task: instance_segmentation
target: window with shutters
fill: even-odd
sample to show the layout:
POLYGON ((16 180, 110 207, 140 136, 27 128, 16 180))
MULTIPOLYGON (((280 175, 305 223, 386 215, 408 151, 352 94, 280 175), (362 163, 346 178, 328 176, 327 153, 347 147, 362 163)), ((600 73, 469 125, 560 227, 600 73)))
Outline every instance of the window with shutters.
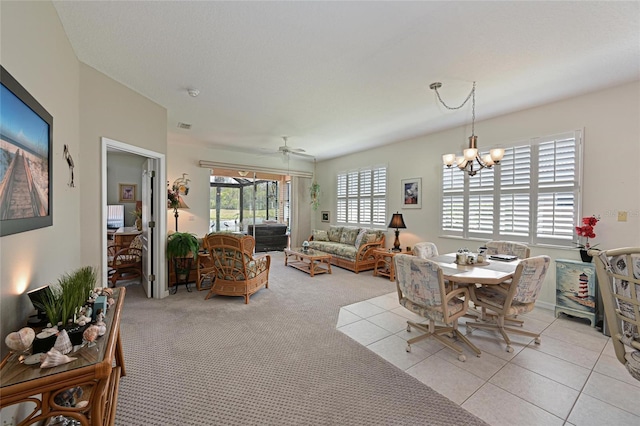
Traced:
POLYGON ((468 238, 499 239, 525 242, 531 244, 549 244, 563 246, 573 246, 574 228, 579 213, 580 177, 582 131, 577 131, 516 143, 505 149, 505 154, 499 165, 489 169, 483 169, 475 176, 471 177, 454 167, 443 166, 442 177, 442 195, 441 228, 445 235, 468 238))
POLYGON ((374 226, 386 227, 387 193, 387 170, 385 165, 376 167, 366 168, 338 173, 337 178, 337 188, 336 221, 340 224, 374 226))

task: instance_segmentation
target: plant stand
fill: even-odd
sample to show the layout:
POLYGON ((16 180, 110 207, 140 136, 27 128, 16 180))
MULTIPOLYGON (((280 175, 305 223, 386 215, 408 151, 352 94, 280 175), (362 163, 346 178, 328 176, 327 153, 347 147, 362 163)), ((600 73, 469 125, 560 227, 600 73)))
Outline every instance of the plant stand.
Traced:
POLYGON ((188 292, 192 292, 188 285, 189 283, 189 277, 192 265, 193 260, 192 256, 187 258, 173 258, 174 268, 176 280, 174 285, 172 294, 177 294, 178 286, 184 284, 188 292))

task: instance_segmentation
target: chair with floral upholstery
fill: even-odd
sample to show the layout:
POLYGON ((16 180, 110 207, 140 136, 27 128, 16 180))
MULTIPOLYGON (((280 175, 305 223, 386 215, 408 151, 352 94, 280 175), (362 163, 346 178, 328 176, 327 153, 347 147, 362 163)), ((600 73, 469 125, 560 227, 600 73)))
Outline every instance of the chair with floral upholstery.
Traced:
POLYGON ((506 241, 489 241, 484 245, 488 248, 486 253, 488 256, 498 254, 502 254, 516 256, 520 259, 525 259, 530 257, 530 248, 526 245, 521 243, 506 241))
POLYGON ((628 371, 635 379, 640 381, 640 247, 633 248, 622 248, 603 251, 590 250, 589 254, 594 256, 599 284, 606 318, 617 359, 626 367, 628 371))
POLYGON ((458 359, 463 362, 467 359, 461 347, 443 335, 452 335, 455 340, 459 339, 469 347, 479 357, 481 352, 462 334, 458 330, 458 319, 465 314, 468 307, 469 294, 467 288, 457 288, 447 291, 443 278, 443 272, 438 264, 430 260, 404 254, 394 256, 397 290, 400 304, 413 313, 429 320, 428 325, 407 321, 407 331, 410 332, 412 327, 425 332, 426 333, 408 340, 406 349, 409 353, 413 343, 432 337, 458 353, 458 359), (436 321, 445 324, 444 326, 436 325, 436 321))
POLYGON ((109 269, 109 279, 114 288, 118 280, 130 279, 142 276, 142 249, 143 245, 142 240, 142 234, 138 234, 131 242, 129 246, 116 251, 115 253, 109 255, 108 265, 109 269))
POLYGON ((469 332, 474 328, 486 329, 499 331, 507 344, 506 352, 514 352, 507 331, 535 338, 535 343, 540 344, 540 333, 536 333, 505 326, 505 320, 510 320, 517 315, 529 312, 534 308, 551 261, 549 256, 538 256, 521 260, 517 267, 512 280, 508 286, 498 285, 485 285, 478 288, 474 286, 469 286, 471 300, 476 307, 480 307, 482 311, 489 310, 495 313, 493 321, 481 322, 467 322, 466 325, 469 332))
POLYGON ((438 251, 437 247, 434 243, 430 242, 421 242, 415 244, 413 248, 413 254, 417 257, 422 259, 426 259, 438 256, 438 251))
POLYGON ((228 233, 213 233, 204 237, 203 245, 207 250, 214 268, 209 272, 212 285, 204 300, 214 295, 237 296, 244 296, 245 305, 249 303, 249 297, 263 287, 268 288, 270 261, 269 255, 253 258, 253 252, 255 245, 255 239, 251 236, 246 236, 228 233))

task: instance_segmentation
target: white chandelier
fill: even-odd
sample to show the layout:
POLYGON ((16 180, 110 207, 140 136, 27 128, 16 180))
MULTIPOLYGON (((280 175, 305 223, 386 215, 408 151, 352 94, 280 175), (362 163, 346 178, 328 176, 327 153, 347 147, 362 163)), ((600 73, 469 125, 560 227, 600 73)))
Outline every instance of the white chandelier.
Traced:
POLYGON ((489 153, 481 157, 478 153, 477 142, 477 137, 475 134, 475 93, 476 83, 474 80, 472 90, 462 104, 456 107, 450 107, 443 101, 437 89, 442 88, 442 83, 438 82, 432 83, 429 87, 436 92, 437 97, 440 103, 446 108, 450 110, 456 110, 461 108, 472 98, 472 134, 469 138, 469 147, 463 151, 463 156, 457 156, 454 154, 444 154, 442 157, 444 165, 450 167, 455 163, 459 169, 467 172, 470 176, 474 176, 480 170, 484 168, 490 168, 494 165, 499 163, 502 159, 504 155, 504 149, 500 148, 491 149, 489 153))

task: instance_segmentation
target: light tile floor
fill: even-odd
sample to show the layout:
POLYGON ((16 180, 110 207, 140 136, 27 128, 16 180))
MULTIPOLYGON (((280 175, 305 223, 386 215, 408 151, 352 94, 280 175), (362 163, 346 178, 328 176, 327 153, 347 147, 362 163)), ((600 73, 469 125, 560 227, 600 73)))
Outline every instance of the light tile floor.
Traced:
MULTIPOLYGON (((396 292, 385 295, 343 307, 340 312, 336 328, 383 358, 492 425, 640 425, 640 382, 633 379, 615 357, 610 339, 580 320, 571 319, 563 315, 556 320, 552 311, 538 308, 522 317, 525 321, 525 329, 542 332, 541 345, 536 345, 531 338, 512 334, 513 353, 506 352, 504 343, 496 332, 474 329, 469 338, 483 352, 479 358, 465 346, 466 362, 457 361, 457 354, 431 338, 413 345, 411 353, 405 351, 407 339, 417 335, 418 331, 406 332, 406 319, 426 322, 399 305, 396 292)), ((462 318, 460 330, 466 332, 462 318)))

